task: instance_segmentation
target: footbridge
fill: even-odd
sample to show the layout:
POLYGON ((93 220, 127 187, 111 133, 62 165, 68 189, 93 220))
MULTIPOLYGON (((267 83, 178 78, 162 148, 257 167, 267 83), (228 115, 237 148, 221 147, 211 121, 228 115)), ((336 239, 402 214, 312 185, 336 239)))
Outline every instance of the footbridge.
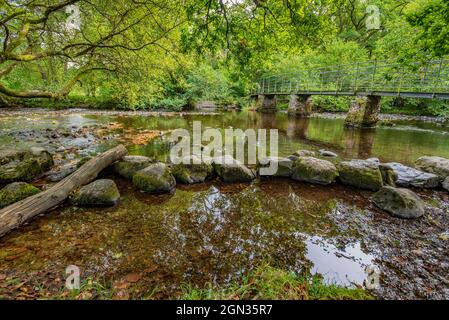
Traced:
POLYGON ((418 62, 402 63, 387 61, 376 61, 357 62, 347 65, 329 66, 298 70, 293 72, 264 76, 258 82, 258 87, 251 95, 258 111, 265 112, 276 112, 277 97, 290 95, 288 114, 300 117, 308 117, 312 111, 312 95, 353 96, 355 97, 350 107, 346 120, 346 125, 358 127, 371 127, 377 123, 380 110, 381 97, 392 97, 415 98, 449 100, 449 59, 442 59, 418 62))

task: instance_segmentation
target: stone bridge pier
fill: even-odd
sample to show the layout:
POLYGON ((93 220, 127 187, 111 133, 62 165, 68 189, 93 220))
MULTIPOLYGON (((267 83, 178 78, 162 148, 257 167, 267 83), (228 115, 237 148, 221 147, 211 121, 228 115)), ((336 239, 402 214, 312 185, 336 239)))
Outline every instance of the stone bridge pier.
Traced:
POLYGON ((381 96, 372 96, 370 95, 365 97, 357 97, 352 103, 345 120, 345 126, 350 127, 363 128, 367 128, 374 127, 378 121, 379 117, 381 96))
POLYGON ((291 115, 299 117, 309 117, 312 112, 312 99, 311 95, 291 94, 290 99, 288 110, 288 114, 291 115))
POLYGON ((256 99, 255 104, 254 106, 257 111, 265 113, 272 113, 276 112, 276 105, 277 103, 276 96, 271 94, 259 94, 256 99))

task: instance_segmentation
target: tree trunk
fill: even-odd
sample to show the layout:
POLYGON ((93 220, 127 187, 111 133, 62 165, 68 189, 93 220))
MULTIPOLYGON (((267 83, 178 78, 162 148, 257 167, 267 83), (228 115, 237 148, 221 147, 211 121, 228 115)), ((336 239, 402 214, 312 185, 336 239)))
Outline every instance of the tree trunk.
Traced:
POLYGON ((69 195, 72 191, 94 180, 101 171, 116 161, 122 158, 127 154, 127 149, 122 145, 118 146, 105 152, 90 160, 75 172, 61 181, 51 188, 47 190, 18 202, 0 210, 0 237, 34 217, 62 203, 69 195))

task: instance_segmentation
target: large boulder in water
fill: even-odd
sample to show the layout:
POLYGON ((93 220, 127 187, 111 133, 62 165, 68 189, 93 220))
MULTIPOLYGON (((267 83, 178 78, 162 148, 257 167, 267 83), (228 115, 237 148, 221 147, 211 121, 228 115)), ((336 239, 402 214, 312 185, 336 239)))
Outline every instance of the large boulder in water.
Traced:
POLYGON ((373 196, 373 201, 376 206, 385 211, 396 217, 408 219, 417 218, 421 217, 425 212, 425 207, 424 203, 417 194, 410 190, 401 188, 396 188, 388 186, 384 187, 373 196))
POLYGON ((118 189, 114 181, 107 179, 101 179, 93 182, 87 185, 82 187, 79 191, 75 193, 71 200, 75 205, 83 207, 104 207, 113 206, 117 204, 120 198, 120 194, 118 189))
POLYGON ((418 159, 415 163, 416 168, 425 172, 436 174, 438 177, 439 175, 441 182, 449 176, 449 160, 441 157, 433 156, 425 156, 418 159))
POLYGON ((346 161, 340 162, 339 167, 339 179, 343 184, 352 186, 357 188, 366 189, 374 191, 378 191, 384 185, 382 172, 379 168, 379 163, 375 161, 369 160, 352 160, 350 161, 346 161))
POLYGON ((133 177, 133 182, 134 186, 141 190, 145 192, 154 194, 171 192, 176 186, 176 181, 167 165, 158 161, 157 163, 152 164, 145 168, 136 172, 133 177))
POLYGON ((398 163, 387 163, 383 165, 390 167, 396 173, 397 177, 396 183, 398 186, 405 187, 428 188, 435 188, 439 186, 440 182, 440 178, 436 175, 431 173, 427 173, 398 163))
POLYGON ((326 185, 333 183, 338 175, 337 169, 334 164, 328 161, 315 158, 311 157, 300 157, 293 163, 293 170, 292 179, 300 181, 319 184, 326 185))
POLYGON ((16 182, 9 184, 0 190, 0 208, 2 208, 31 196, 40 192, 40 190, 32 185, 24 182, 16 182))
POLYGON ((264 159, 261 159, 263 164, 259 170, 260 177, 261 176, 265 175, 266 176, 285 177, 291 177, 293 173, 293 163, 294 163, 291 159, 287 158, 275 157, 271 156, 264 159), (261 168, 268 168, 271 167, 275 167, 276 171, 272 174, 265 174, 261 168))
POLYGON ((212 164, 217 175, 225 182, 233 183, 244 182, 251 182, 256 178, 256 174, 250 169, 243 164, 228 155, 225 156, 213 158, 212 164))
POLYGON ((138 171, 143 169, 147 167, 154 162, 151 158, 143 156, 126 156, 121 160, 116 162, 113 167, 114 172, 130 180, 132 179, 134 174, 138 171))
POLYGON ((191 184, 202 183, 208 178, 212 176, 214 171, 212 164, 208 162, 201 161, 201 158, 195 155, 191 155, 182 159, 182 163, 174 165, 172 169, 172 173, 175 178, 177 182, 184 184, 191 184))

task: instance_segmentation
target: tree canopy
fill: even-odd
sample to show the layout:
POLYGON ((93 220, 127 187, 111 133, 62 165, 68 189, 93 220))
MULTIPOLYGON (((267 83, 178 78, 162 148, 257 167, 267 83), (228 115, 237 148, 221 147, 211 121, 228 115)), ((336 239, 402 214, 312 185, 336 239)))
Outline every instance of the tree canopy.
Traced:
POLYGON ((167 105, 177 109, 199 99, 214 99, 230 101, 244 97, 253 86, 256 78, 265 73, 326 64, 334 64, 372 59, 409 59, 439 57, 446 55, 449 49, 449 0, 196 0, 0 0, 0 100, 45 98, 56 99, 77 96, 116 101, 134 107, 151 107, 167 105))

